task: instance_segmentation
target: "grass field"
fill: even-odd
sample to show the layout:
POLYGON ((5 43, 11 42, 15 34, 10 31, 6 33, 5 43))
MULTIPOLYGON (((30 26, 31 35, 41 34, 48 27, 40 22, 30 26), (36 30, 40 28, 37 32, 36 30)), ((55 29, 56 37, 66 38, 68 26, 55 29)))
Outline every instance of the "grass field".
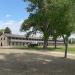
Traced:
MULTIPOLYGON (((57 46, 56 50, 54 47, 55 46, 47 46, 49 47, 45 50, 50 51, 55 51, 60 52, 64 52, 65 48, 64 46, 57 46)), ((68 53, 75 53, 75 45, 69 45, 68 48, 68 53)), ((40 47, 28 48, 21 47, 23 48, 17 48, 19 49, 23 49, 36 50, 44 50, 42 46, 38 46, 40 47)))
MULTIPOLYGON (((47 46, 49 47, 45 50, 50 51, 54 51, 57 52, 55 51, 60 52, 64 52, 65 51, 65 47, 61 45, 59 47, 59 44, 55 50, 54 46, 47 46)), ((38 46, 36 47, 31 48, 25 47, 18 47, 8 48, 11 49, 19 49, 26 50, 24 49, 33 50, 44 50, 45 51, 42 46, 38 46)), ((73 53, 74 55, 75 51, 75 44, 73 45, 69 45, 68 48, 68 53, 73 53)))

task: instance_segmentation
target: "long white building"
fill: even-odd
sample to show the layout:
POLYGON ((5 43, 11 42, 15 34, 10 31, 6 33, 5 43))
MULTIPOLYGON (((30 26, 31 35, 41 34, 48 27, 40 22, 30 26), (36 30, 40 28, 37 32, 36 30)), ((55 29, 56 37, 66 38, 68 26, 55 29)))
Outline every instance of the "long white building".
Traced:
MULTIPOLYGON (((32 37, 27 39, 25 36, 12 34, 2 34, 0 37, 0 46, 2 47, 7 46, 5 47, 10 46, 8 47, 12 46, 10 47, 15 46, 23 46, 27 45, 32 42, 37 42, 39 46, 40 45, 43 45, 43 41, 44 42, 42 38, 32 38, 32 37)), ((48 46, 50 44, 54 44, 54 41, 52 40, 48 40, 48 46)), ((61 44, 62 43, 64 42, 62 41, 56 41, 61 44)))

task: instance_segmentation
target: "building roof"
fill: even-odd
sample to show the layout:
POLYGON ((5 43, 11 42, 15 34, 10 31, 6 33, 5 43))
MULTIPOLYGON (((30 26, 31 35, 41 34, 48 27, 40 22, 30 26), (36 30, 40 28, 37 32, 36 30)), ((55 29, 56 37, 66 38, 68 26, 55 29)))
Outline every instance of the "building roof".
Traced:
POLYGON ((19 35, 13 34, 3 34, 7 37, 11 37, 22 38, 27 38, 23 35, 19 35))
MULTIPOLYGON (((2 34, 5 35, 7 37, 19 38, 26 38, 26 36, 25 35, 21 35, 13 34, 2 34)), ((37 37, 30 37, 28 38, 37 39, 43 39, 39 37, 35 38, 37 37)))

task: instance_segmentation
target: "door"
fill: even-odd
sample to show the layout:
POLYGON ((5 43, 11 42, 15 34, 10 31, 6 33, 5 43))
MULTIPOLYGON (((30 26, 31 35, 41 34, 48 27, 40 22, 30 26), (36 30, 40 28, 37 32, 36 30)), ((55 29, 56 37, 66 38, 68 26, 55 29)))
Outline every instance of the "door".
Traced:
POLYGON ((1 45, 2 47, 2 43, 1 41, 1 45))

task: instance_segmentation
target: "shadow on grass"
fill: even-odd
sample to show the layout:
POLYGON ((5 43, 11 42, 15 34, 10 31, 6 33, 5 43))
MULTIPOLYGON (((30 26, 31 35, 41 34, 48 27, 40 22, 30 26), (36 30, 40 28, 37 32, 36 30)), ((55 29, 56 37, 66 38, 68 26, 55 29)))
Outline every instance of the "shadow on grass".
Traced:
POLYGON ((12 53, 8 54, 0 53, 0 56, 3 58, 0 58, 0 75, 75 75, 75 60, 67 59, 65 59, 61 57, 60 58, 52 56, 48 56, 40 54, 26 53, 21 53, 23 54, 19 53, 12 53))

